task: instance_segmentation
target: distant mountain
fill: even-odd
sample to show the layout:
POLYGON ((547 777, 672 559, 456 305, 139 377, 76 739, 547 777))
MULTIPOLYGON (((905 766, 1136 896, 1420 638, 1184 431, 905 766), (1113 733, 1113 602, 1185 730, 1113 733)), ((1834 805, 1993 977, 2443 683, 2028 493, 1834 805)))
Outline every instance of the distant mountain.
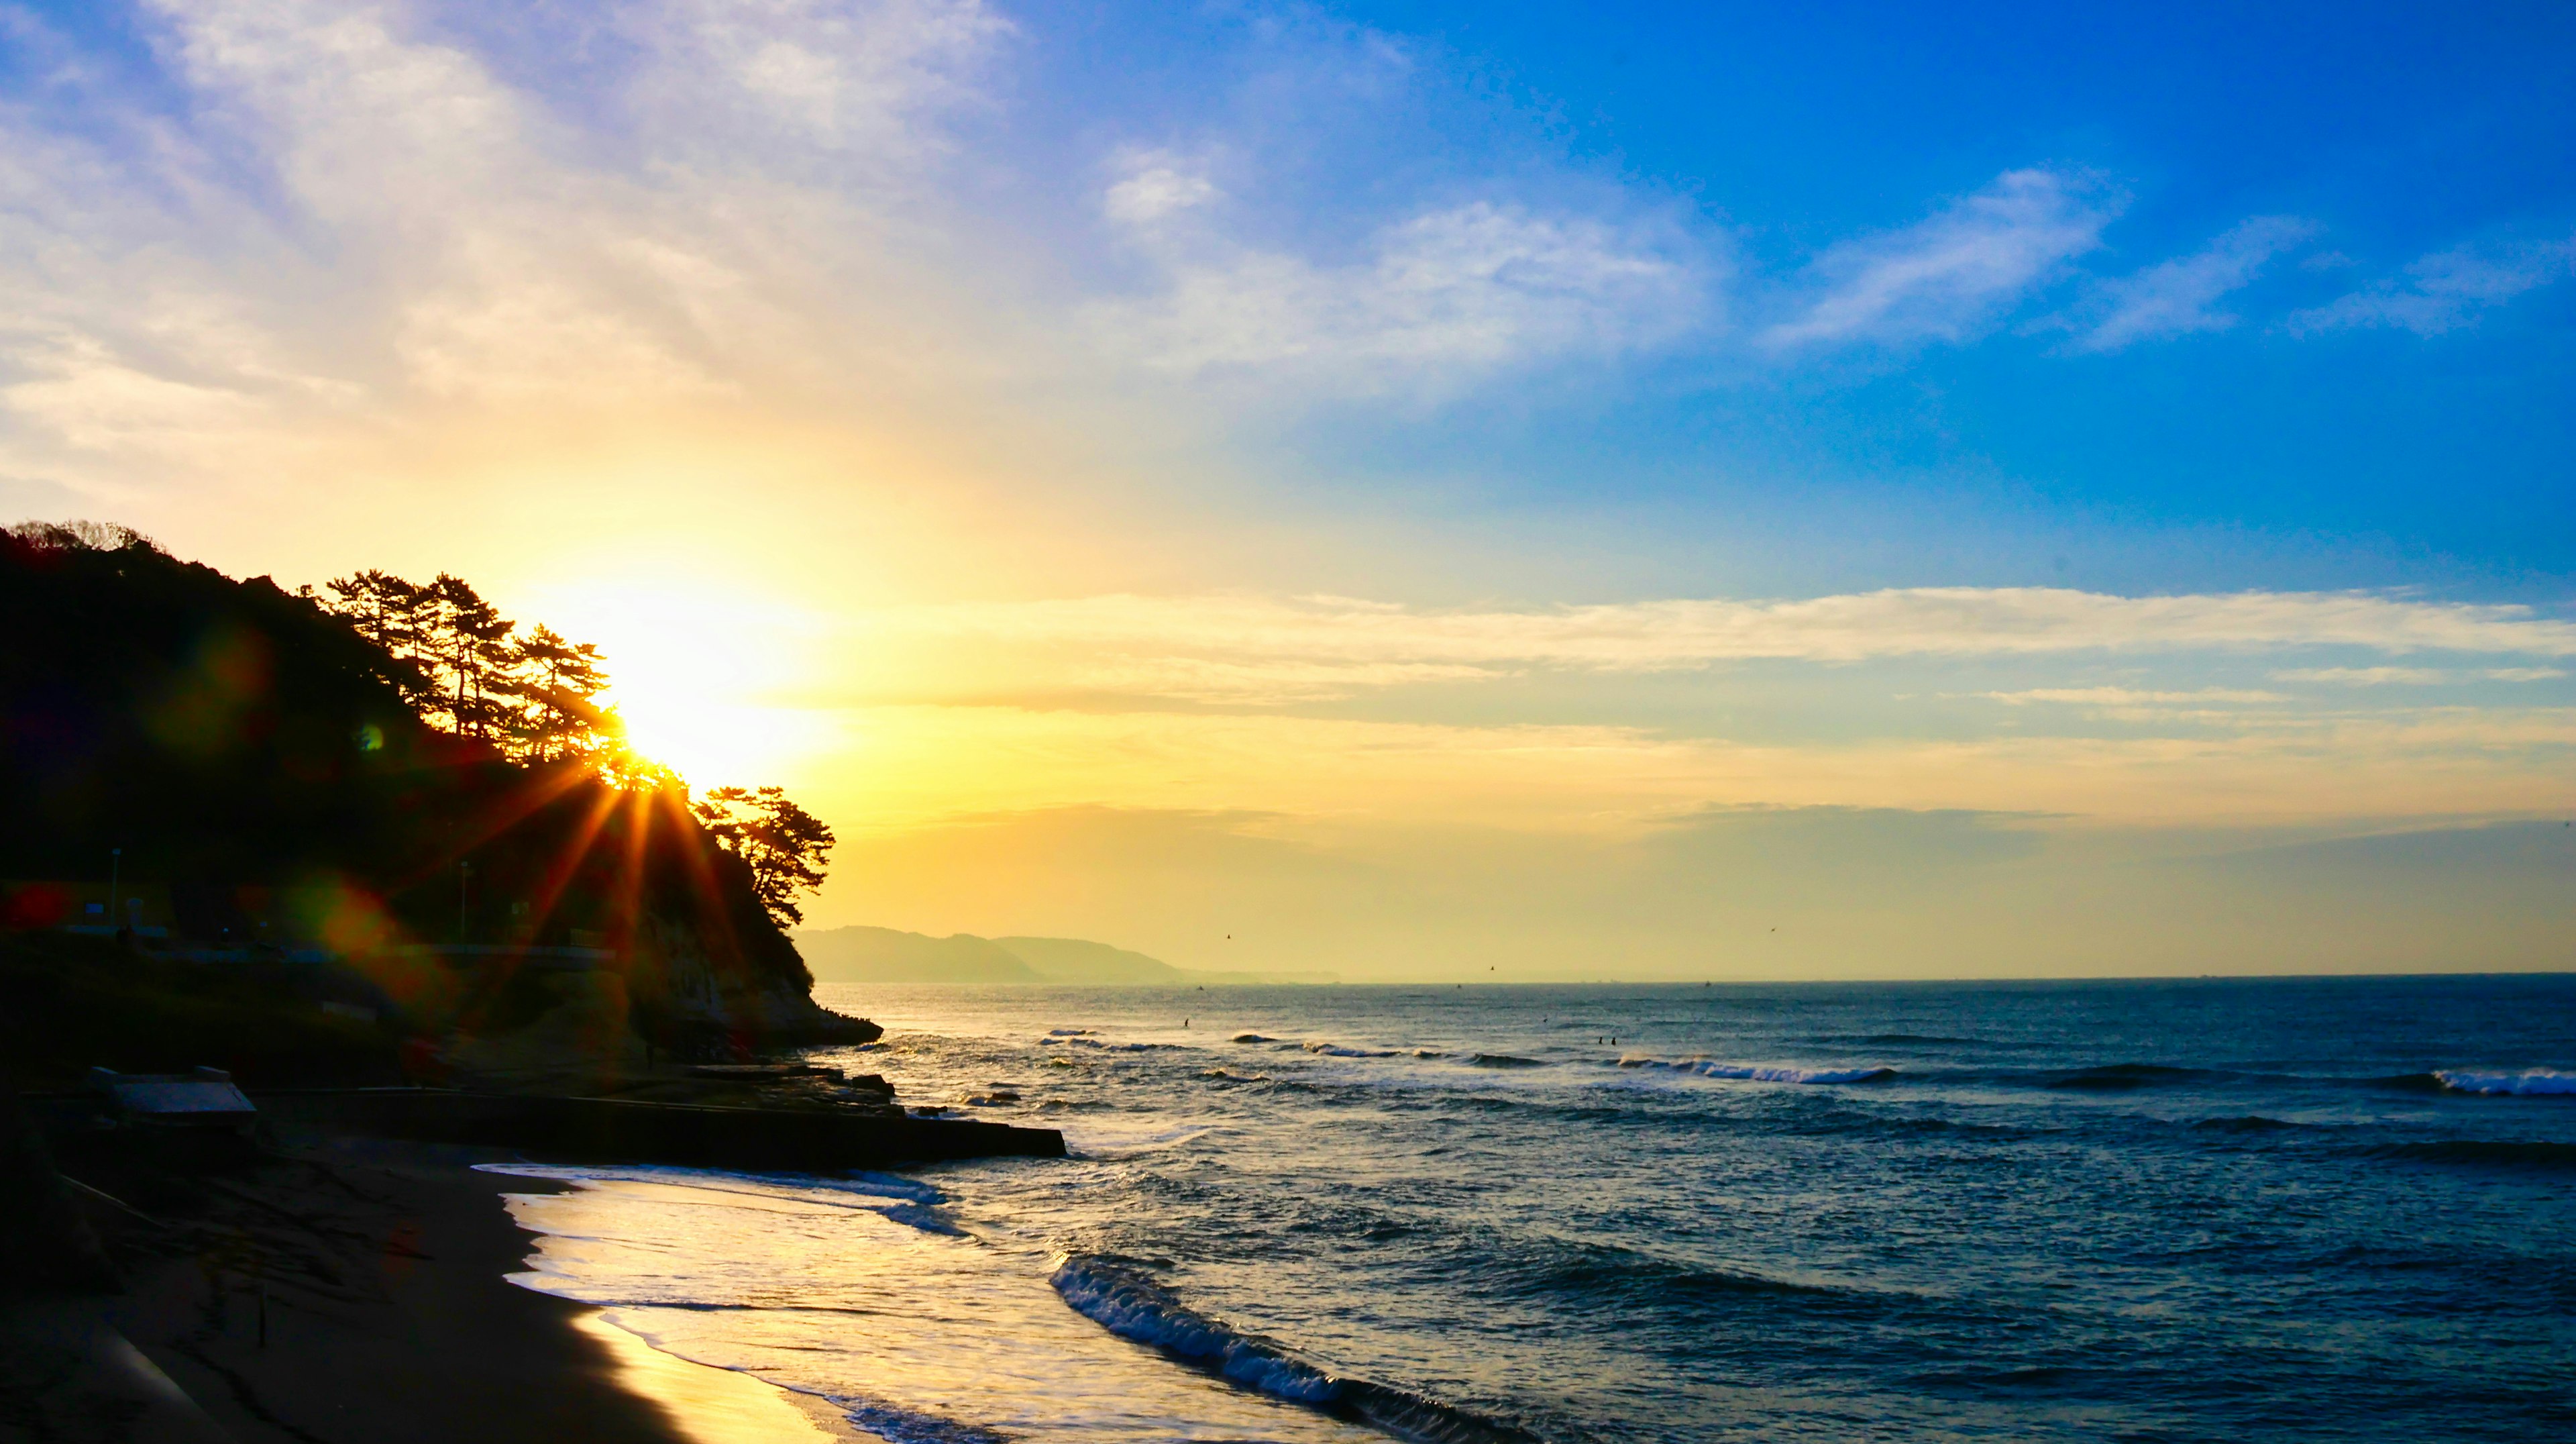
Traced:
POLYGON ((1176 984, 1205 981, 1205 975, 1191 974, 1146 955, 1087 940, 1013 936, 993 940, 1051 981, 1084 984, 1127 985, 1176 984))
POLYGON ((1051 981, 1019 956, 991 940, 963 934, 943 938, 879 927, 854 926, 802 932, 794 938, 817 982, 1032 984, 1051 981))
POLYGON ((1088 986, 1202 986, 1332 982, 1329 974, 1206 973, 1183 970, 1146 955, 1089 940, 1035 937, 984 938, 962 933, 942 938, 880 927, 854 926, 797 932, 796 943, 817 982, 904 984, 1042 984, 1088 986))

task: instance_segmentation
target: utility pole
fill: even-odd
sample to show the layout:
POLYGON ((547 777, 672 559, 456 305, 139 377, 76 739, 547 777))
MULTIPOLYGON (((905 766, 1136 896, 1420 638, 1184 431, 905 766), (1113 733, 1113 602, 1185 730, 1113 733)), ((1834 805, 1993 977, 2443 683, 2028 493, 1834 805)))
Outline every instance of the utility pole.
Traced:
POLYGON ((111 883, 107 923, 112 932, 118 927, 117 920, 119 899, 121 863, 121 847, 111 847, 111 883))

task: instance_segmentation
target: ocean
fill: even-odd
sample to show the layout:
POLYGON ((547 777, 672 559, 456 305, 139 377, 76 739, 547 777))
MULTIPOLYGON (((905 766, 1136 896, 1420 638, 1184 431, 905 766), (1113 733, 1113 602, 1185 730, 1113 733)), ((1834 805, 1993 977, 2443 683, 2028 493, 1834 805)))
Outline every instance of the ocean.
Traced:
POLYGON ((882 1043, 813 1056, 894 1080, 907 1103, 1064 1130, 1073 1159, 983 1161, 829 1180, 648 1169, 528 1168, 586 1186, 512 1201, 544 1239, 522 1283, 609 1306, 611 1320, 672 1352, 835 1399, 861 1427, 894 1441, 1204 1441, 2201 1440, 2533 1441, 2576 1438, 2576 976, 1898 985, 1383 987, 1176 990, 818 989, 823 1002, 885 1023, 882 1043))

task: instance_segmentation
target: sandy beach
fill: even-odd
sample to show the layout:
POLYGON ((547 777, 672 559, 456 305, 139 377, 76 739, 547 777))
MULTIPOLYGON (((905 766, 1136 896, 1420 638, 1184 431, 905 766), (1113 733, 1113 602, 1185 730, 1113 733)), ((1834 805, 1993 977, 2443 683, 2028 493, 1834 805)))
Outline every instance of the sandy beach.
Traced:
POLYGON ((370 1141, 298 1144, 239 1167, 180 1175, 99 1160, 65 1160, 63 1173, 99 1192, 79 1194, 81 1212, 105 1240, 127 1285, 122 1296, 24 1295, 12 1303, 0 1439, 82 1440, 228 1437, 240 1443, 559 1444, 566 1440, 703 1444, 858 1438, 827 1403, 661 1353, 605 1321, 596 1309, 511 1285, 532 1238, 512 1220, 502 1195, 563 1186, 475 1172, 473 1151, 370 1141), (178 1405, 147 1418, 82 1397, 75 1357, 87 1349, 115 1373, 113 1340, 99 1326, 113 1327, 221 1432, 210 1435, 178 1405))

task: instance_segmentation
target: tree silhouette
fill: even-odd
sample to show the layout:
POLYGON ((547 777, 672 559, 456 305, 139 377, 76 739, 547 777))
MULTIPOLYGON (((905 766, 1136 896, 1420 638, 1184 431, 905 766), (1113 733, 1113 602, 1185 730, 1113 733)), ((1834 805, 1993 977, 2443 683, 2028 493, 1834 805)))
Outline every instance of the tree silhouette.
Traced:
MULTIPOLYGON (((614 713, 593 700, 609 686, 605 660, 594 645, 570 641, 543 624, 524 635, 462 579, 446 573, 423 585, 372 568, 327 583, 329 598, 305 589, 302 595, 374 645, 384 671, 425 723, 481 739, 519 764, 581 761, 609 784, 630 792, 688 792, 685 781, 674 771, 627 748, 614 713)), ((829 827, 773 787, 717 787, 690 808, 712 838, 749 864, 760 903, 781 926, 802 922, 795 896, 821 887, 835 836, 829 827)))
POLYGON ((427 640, 427 589, 380 570, 368 569, 326 584, 338 603, 327 602, 305 587, 303 594, 350 624, 362 636, 374 643, 389 663, 385 675, 416 709, 437 697, 438 685, 423 662, 427 640))
POLYGON ((522 700, 507 726, 516 750, 534 761, 555 761, 597 752, 617 730, 614 719, 591 700, 609 684, 603 661, 595 645, 572 643, 541 623, 527 636, 512 643, 506 666, 509 692, 522 700))
POLYGON ((711 836, 750 865, 756 896, 782 928, 802 922, 802 914, 794 899, 795 893, 819 889, 825 879, 828 855, 836 840, 831 828, 790 800, 778 786, 762 787, 756 791, 730 786, 711 790, 691 808, 711 836))

